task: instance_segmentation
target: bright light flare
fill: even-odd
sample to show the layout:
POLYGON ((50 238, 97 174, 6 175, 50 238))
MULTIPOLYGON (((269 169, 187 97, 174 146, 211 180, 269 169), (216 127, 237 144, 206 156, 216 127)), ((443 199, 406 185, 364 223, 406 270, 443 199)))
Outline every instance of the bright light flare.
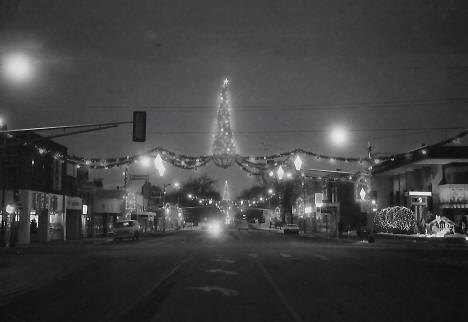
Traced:
POLYGON ((335 127, 331 130, 330 137, 332 142, 336 145, 341 145, 345 144, 348 140, 348 134, 345 128, 341 127, 335 127))
POLYGON ((151 164, 151 158, 148 156, 142 156, 140 159, 140 163, 145 167, 149 167, 151 164))
POLYGON ((210 234, 216 237, 220 235, 222 231, 222 226, 220 222, 214 221, 216 222, 211 222, 208 226, 209 232, 210 234))
POLYGON ((1 65, 4 75, 6 79, 14 83, 18 84, 26 82, 30 80, 33 76, 33 65, 30 57, 29 57, 23 53, 16 52, 5 55, 2 60, 1 65))
POLYGON ((15 206, 9 204, 5 207, 7 208, 5 209, 7 213, 11 215, 12 214, 14 213, 16 209, 15 206))

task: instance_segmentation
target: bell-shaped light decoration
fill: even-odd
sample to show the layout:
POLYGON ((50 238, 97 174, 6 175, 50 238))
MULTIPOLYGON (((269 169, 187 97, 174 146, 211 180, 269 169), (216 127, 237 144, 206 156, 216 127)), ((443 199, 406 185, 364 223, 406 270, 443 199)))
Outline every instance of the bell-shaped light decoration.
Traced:
POLYGON ((277 171, 277 175, 279 180, 282 180, 284 175, 284 171, 282 167, 283 166, 280 166, 277 171))
POLYGON ((297 155, 294 161, 294 164, 297 171, 300 171, 302 166, 302 162, 303 163, 299 155, 297 155))

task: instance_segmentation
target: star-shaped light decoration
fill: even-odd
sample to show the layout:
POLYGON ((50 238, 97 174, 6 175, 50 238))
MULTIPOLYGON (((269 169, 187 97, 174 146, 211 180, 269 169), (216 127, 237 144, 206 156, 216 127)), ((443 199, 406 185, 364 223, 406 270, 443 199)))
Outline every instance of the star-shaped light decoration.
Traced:
POLYGON ((359 194, 361 198, 361 200, 365 200, 366 194, 366 193, 364 189, 365 188, 361 188, 360 194, 359 194))
POLYGON ((302 162, 303 163, 299 155, 297 155, 294 161, 294 164, 297 171, 300 171, 302 166, 302 162))
POLYGON ((159 153, 158 153, 154 161, 155 166, 158 171, 160 176, 164 176, 166 170, 162 159, 159 153))
POLYGON ((280 166, 277 171, 277 175, 279 180, 282 180, 284 175, 284 171, 282 167, 283 166, 280 166))

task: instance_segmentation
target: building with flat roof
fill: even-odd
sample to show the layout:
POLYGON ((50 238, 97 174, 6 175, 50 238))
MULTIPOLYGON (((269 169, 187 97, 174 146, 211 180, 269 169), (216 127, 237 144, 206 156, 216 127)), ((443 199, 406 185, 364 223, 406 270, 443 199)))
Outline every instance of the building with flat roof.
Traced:
POLYGON ((444 141, 430 146, 424 146, 412 151, 391 157, 373 166, 372 171, 372 190, 376 190, 378 208, 383 208, 391 206, 406 206, 415 213, 418 230, 423 233, 423 225, 437 216, 444 216, 455 222, 457 227, 461 227, 462 221, 467 221, 468 217, 468 146, 463 145, 463 138, 466 134, 466 130, 453 139, 444 141))

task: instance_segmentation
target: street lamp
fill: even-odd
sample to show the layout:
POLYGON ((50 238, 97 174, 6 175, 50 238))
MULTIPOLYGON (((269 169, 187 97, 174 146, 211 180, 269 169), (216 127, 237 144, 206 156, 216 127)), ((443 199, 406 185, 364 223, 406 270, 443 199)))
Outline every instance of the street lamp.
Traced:
POLYGON ((140 159, 140 163, 145 167, 147 167, 151 165, 151 158, 148 156, 142 156, 140 159))
POLYGON ((3 56, 1 64, 3 73, 5 78, 9 81, 15 84, 21 84, 26 82, 32 79, 34 72, 33 64, 31 58, 25 54, 21 52, 14 52, 3 56))
MULTIPOLYGON (((1 166, 2 188, 2 194, 1 213, 2 217, 1 230, 1 239, 0 243, 3 247, 6 243, 5 238, 6 232, 7 220, 5 214, 6 211, 5 206, 5 201, 6 179, 6 173, 5 169, 6 169, 5 165, 7 152, 7 134, 2 132, 2 144, 3 142, 1 161, 1 166)), ((5 131, 7 130, 7 126, 0 117, 0 130, 5 131)))
POLYGON ((336 126, 331 130, 330 135, 331 141, 336 145, 340 146, 346 143, 348 139, 348 134, 345 128, 344 128, 340 126, 336 126))
POLYGON ((6 207, 6 212, 11 215, 15 212, 16 209, 14 205, 8 204, 6 207))

